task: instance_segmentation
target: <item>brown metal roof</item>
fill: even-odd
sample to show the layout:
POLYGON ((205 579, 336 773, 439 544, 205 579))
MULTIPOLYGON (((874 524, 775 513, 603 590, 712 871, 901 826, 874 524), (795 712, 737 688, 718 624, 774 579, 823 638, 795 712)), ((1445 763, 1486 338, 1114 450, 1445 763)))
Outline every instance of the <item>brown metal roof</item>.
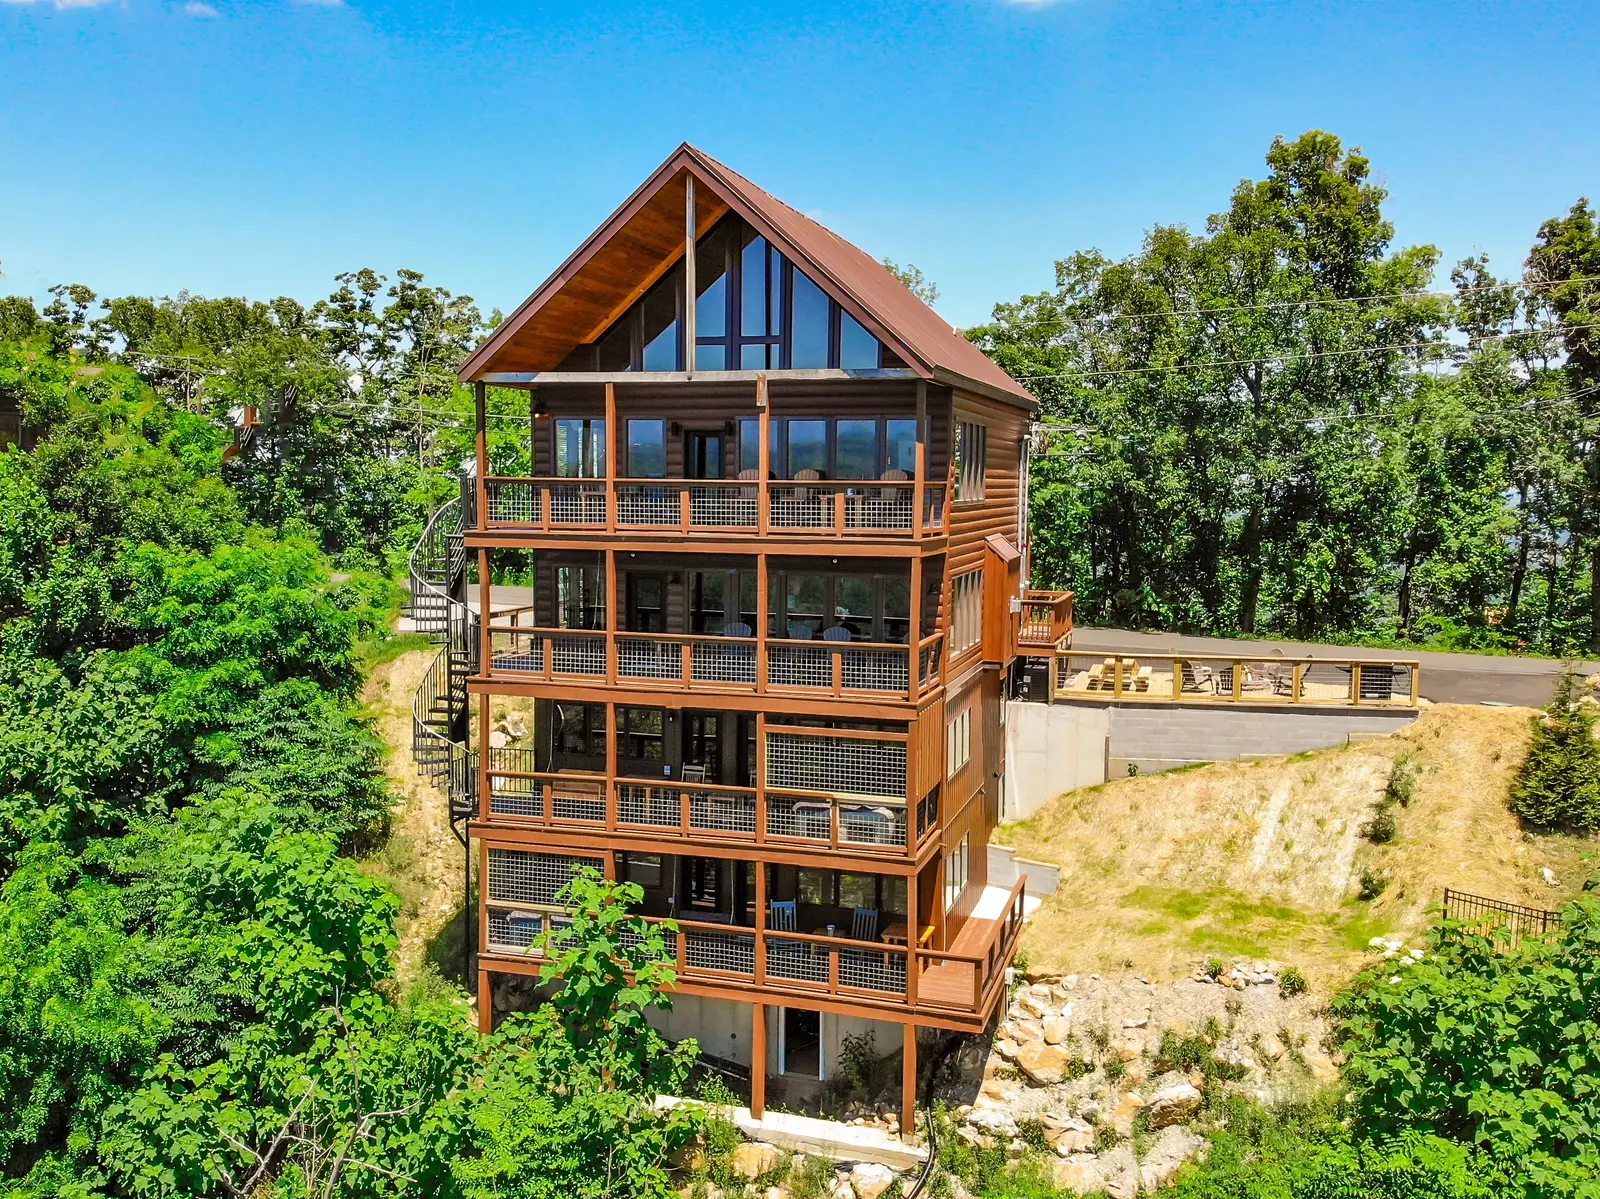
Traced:
POLYGON ((701 234, 731 208, 757 227, 919 375, 963 386, 1031 407, 1035 398, 866 253, 687 143, 679 147, 579 249, 517 309, 459 369, 464 380, 489 374, 552 371, 575 346, 594 339, 683 254, 683 173, 691 172, 710 194, 697 202, 696 225, 701 234))

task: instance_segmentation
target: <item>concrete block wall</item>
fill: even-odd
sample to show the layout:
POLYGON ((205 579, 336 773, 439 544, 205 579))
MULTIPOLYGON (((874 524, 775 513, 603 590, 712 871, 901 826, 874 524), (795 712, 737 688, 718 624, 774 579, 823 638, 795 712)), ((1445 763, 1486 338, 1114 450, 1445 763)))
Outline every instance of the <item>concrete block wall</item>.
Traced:
POLYGON ((1005 820, 1024 819, 1059 794, 1128 774, 1131 764, 1140 774, 1201 762, 1286 754, 1343 744, 1351 738, 1391 733, 1415 721, 1415 711, 1336 707, 1320 708, 1296 707, 1064 702, 1051 705, 1013 701, 1008 707, 1005 820))

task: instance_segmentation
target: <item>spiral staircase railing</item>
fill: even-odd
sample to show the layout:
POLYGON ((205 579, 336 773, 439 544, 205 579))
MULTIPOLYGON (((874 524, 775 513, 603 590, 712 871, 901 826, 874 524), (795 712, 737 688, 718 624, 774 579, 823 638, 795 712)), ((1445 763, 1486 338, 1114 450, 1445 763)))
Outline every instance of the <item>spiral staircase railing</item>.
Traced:
POLYGON ((467 681, 477 670, 479 653, 478 618, 465 602, 466 556, 463 540, 462 500, 453 497, 431 517, 411 555, 409 566, 410 601, 409 613, 415 630, 426 634, 440 647, 412 700, 412 758, 422 777, 447 791, 452 822, 464 821, 474 813, 476 794, 476 756, 468 747, 469 712, 467 681))

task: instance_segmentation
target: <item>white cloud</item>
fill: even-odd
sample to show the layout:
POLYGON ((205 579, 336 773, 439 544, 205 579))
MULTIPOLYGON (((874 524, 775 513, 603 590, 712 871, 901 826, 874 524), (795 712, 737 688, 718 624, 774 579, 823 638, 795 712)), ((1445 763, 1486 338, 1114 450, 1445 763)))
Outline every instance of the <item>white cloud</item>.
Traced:
POLYGON ((206 19, 216 18, 220 15, 217 9, 210 4, 202 2, 202 0, 191 0, 182 7, 185 13, 194 17, 206 19))

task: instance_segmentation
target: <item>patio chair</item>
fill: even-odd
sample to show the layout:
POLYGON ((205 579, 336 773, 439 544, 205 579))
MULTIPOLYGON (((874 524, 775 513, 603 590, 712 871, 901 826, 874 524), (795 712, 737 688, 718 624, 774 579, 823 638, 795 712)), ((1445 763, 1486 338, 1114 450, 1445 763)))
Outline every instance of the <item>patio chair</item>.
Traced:
POLYGON ((812 629, 807 625, 790 623, 787 629, 788 638, 794 640, 810 640, 812 637, 812 629))
POLYGON ((682 768, 681 775, 683 782, 707 782, 707 769, 704 765, 694 764, 685 764, 682 768))
POLYGON ((797 930, 797 901, 769 901, 769 929, 773 931, 786 932, 793 932, 797 930))
POLYGON ((876 941, 878 934, 879 914, 876 909, 857 908, 853 910, 851 926, 851 936, 854 941, 876 941))
POLYGON ((1215 694, 1217 681, 1210 667, 1203 665, 1197 666, 1189 660, 1181 660, 1180 665, 1182 680, 1182 691, 1187 693, 1192 692, 1196 693, 1206 691, 1215 694))
POLYGON ((736 621, 725 625, 723 636, 747 638, 753 636, 751 627, 747 623, 736 621))
POLYGON ((850 629, 843 625, 835 625, 823 630, 822 640, 832 642, 848 642, 854 639, 850 629))

